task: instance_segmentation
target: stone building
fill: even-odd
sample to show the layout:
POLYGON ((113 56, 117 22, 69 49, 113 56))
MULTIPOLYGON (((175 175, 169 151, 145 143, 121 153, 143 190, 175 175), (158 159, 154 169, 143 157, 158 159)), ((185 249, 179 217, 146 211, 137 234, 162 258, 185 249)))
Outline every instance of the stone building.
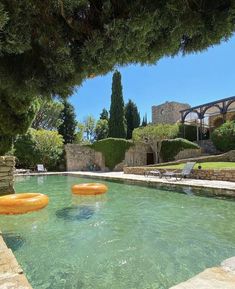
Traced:
POLYGON ((157 106, 152 106, 152 123, 155 124, 161 124, 159 123, 168 124, 173 124, 181 120, 181 116, 180 111, 185 109, 189 109, 191 105, 177 102, 167 102, 169 101, 157 106))

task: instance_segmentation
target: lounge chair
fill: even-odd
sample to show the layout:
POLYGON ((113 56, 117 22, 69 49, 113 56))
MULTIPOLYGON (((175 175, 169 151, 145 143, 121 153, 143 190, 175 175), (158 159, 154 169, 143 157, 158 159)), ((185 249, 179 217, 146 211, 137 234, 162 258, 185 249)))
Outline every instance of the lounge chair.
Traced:
POLYGON ((192 171, 194 166, 197 163, 195 162, 187 162, 181 172, 177 172, 177 170, 173 171, 167 171, 163 173, 162 172, 162 177, 169 178, 174 177, 178 180, 182 180, 181 179, 189 177, 192 171))
POLYGON ((152 170, 150 171, 145 171, 144 175, 147 177, 152 175, 153 176, 159 176, 161 178, 162 177, 162 173, 158 170, 152 170))
POLYGON ((45 169, 43 164, 37 164, 37 172, 47 172, 47 170, 45 169))

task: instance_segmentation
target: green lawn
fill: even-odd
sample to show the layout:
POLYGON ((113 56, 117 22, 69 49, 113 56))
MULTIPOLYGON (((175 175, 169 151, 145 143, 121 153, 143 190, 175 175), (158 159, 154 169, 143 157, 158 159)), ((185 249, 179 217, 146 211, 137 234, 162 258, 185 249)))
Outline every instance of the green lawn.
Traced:
MULTIPOLYGON (((204 169, 235 169, 235 162, 203 162, 201 163, 196 163, 196 166, 195 164, 194 169, 197 169, 200 164, 203 170, 204 169)), ((184 167, 184 163, 180 164, 171 165, 161 166, 156 166, 156 168, 173 169, 182 169, 184 167)))

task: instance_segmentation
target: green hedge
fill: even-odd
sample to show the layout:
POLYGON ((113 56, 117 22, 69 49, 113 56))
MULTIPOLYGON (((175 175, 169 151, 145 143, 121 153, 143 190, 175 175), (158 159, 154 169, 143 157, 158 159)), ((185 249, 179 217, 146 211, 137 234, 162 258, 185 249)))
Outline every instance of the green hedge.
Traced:
POLYGON ((198 145, 185 139, 181 138, 177 138, 175 139, 164 140, 162 141, 161 152, 161 156, 162 160, 166 162, 169 161, 173 161, 175 156, 181 151, 185 149, 198 149, 199 147, 198 145))
POLYGON ((179 132, 178 137, 180 138, 184 138, 190 141, 196 141, 197 139, 197 127, 194 125, 186 125, 180 124, 179 127, 179 132))
POLYGON ((108 138, 96 142, 91 145, 87 145, 91 148, 102 153, 105 158, 105 165, 111 170, 119 163, 125 158, 125 152, 133 145, 134 145, 132 141, 124 140, 126 139, 116 138, 108 138))
POLYGON ((227 122, 223 124, 218 128, 213 131, 211 138, 213 143, 217 149, 223 152, 224 152, 235 149, 235 121, 227 121, 227 122))

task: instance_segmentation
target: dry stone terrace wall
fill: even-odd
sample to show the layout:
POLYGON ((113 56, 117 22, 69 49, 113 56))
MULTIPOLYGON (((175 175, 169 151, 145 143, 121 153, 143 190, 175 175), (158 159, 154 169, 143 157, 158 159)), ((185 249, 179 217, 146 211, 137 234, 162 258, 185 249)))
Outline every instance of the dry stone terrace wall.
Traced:
MULTIPOLYGON (((228 169, 218 170, 214 169, 206 170, 201 170, 197 169, 199 170, 193 170, 192 173, 191 178, 198 179, 213 180, 228 181, 235 182, 235 170, 233 169, 228 169)), ((148 171, 154 170, 158 170, 163 173, 166 171, 166 169, 161 168, 147 167, 125 167, 124 169, 124 173, 127 174, 132 174, 143 175, 148 171)), ((169 169, 167 169, 167 171, 181 172, 181 170, 169 169)))
POLYGON ((104 162, 104 158, 100 152, 97 152, 90 148, 89 147, 75 144, 68 144, 65 146, 66 156, 66 163, 67 171, 74 171, 89 170, 89 166, 94 165, 94 164, 98 167, 103 171, 106 170, 104 162))
POLYGON ((0 195, 10 194, 15 192, 13 186, 14 177, 15 163, 15 158, 11 156, 0 156, 0 195))

